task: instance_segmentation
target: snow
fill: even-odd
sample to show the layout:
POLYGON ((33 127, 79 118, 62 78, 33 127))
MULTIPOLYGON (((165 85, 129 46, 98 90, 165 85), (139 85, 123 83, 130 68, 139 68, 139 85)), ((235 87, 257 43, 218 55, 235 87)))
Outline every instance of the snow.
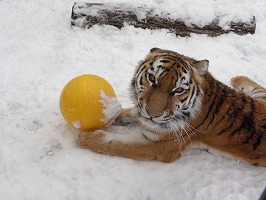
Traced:
MULTIPOLYGON (((266 69, 265 65, 266 51, 266 2, 262 0, 230 0, 226 1, 216 0, 187 0, 147 0, 147 5, 159 6, 163 9, 182 10, 182 15, 190 23, 205 23, 209 18, 220 14, 229 19, 240 18, 248 19, 250 12, 256 16, 257 24, 256 34, 252 35, 239 36, 232 33, 212 38, 202 35, 193 35, 189 38, 182 38, 163 30, 156 31, 137 29, 131 26, 126 26, 120 30, 110 26, 95 26, 88 30, 70 26, 71 9, 75 1, 53 0, 1 0, 0 5, 0 110, 0 193, 1 199, 10 200, 16 199, 39 200, 63 200, 90 199, 95 200, 110 199, 165 199, 169 200, 176 199, 249 200, 258 198, 266 184, 266 168, 247 165, 232 159, 197 148, 185 151, 180 159, 170 164, 166 164, 154 161, 140 161, 97 154, 81 148, 75 144, 75 137, 79 132, 67 125, 60 113, 59 104, 60 93, 65 84, 74 77, 87 73, 99 75, 109 81, 115 89, 118 99, 125 108, 133 104, 129 100, 128 89, 132 75, 139 60, 144 58, 150 48, 157 47, 173 50, 198 59, 208 59, 210 63, 209 71, 218 79, 227 84, 234 75, 246 75, 266 88, 266 69)), ((129 1, 143 3, 142 0, 129 1)), ((111 2, 101 0, 92 2, 111 2)), ((121 2, 121 0, 113 0, 112 2, 121 2)))
POLYGON ((101 119, 102 122, 106 124, 106 126, 108 126, 112 124, 119 115, 120 114, 122 109, 122 105, 120 104, 119 100, 113 97, 111 97, 105 94, 103 90, 100 91, 100 95, 101 99, 99 100, 101 104, 102 102, 103 108, 103 113, 105 118, 101 119))
POLYGON ((81 126, 79 119, 78 121, 73 121, 72 123, 73 127, 78 129, 82 127, 81 126))

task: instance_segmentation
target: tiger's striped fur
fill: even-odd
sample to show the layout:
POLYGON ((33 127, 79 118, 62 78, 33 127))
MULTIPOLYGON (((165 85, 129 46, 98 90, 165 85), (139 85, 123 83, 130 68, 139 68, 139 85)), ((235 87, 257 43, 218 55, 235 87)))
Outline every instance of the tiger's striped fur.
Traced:
POLYGON ((123 110, 121 114, 116 120, 116 124, 124 125, 126 128, 119 132, 114 132, 106 130, 99 130, 89 133, 82 133, 77 140, 78 144, 93 151, 104 154, 119 156, 142 160, 159 160, 165 162, 171 162, 180 157, 180 153, 191 145, 204 145, 217 150, 228 153, 238 159, 254 165, 266 166, 266 90, 246 77, 236 77, 232 79, 233 89, 216 80, 208 71, 208 60, 197 61, 172 51, 164 50, 153 48, 145 59, 137 68, 132 80, 131 89, 132 99, 135 105, 134 107, 123 110))

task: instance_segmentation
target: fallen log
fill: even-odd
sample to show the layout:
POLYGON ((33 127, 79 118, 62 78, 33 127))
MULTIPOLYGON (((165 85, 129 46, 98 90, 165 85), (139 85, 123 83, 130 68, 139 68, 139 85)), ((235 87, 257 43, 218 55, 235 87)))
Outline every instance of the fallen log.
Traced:
POLYGON ((125 3, 89 3, 79 2, 74 4, 72 8, 71 21, 71 25, 85 28, 89 28, 96 24, 101 25, 111 25, 119 28, 123 27, 125 23, 140 28, 156 30, 157 29, 167 29, 171 32, 179 36, 190 36, 191 33, 202 34, 206 34, 209 36, 217 36, 231 32, 233 32, 239 35, 251 34, 255 34, 256 25, 256 21, 253 15, 249 21, 241 21, 241 20, 229 22, 226 29, 223 28, 219 25, 220 19, 216 17, 212 22, 206 25, 202 26, 195 24, 189 24, 184 21, 175 18, 171 16, 169 12, 162 11, 158 11, 158 8, 149 8, 145 5, 140 5, 125 3))

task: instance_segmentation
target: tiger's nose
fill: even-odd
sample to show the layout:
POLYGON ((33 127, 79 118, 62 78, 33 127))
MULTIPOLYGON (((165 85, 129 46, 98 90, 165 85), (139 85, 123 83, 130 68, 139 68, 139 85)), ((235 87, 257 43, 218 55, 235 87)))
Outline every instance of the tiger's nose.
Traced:
POLYGON ((151 110, 147 109, 147 112, 148 114, 151 118, 160 117, 163 113, 159 111, 153 110, 151 110))
POLYGON ((168 98, 168 94, 166 92, 159 90, 157 91, 155 91, 147 97, 148 100, 146 106, 146 110, 150 117, 153 118, 161 116, 164 112, 167 107, 167 106, 169 102, 168 98))

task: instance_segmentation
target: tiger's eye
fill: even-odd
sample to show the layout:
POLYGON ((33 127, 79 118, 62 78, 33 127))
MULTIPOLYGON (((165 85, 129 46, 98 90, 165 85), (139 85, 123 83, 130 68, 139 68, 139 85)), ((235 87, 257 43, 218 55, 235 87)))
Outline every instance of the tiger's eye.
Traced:
POLYGON ((173 90, 172 95, 179 95, 181 94, 186 90, 181 87, 179 87, 174 91, 173 90))
POLYGON ((175 90, 177 93, 181 93, 185 90, 184 89, 180 87, 175 90))
POLYGON ((155 76, 151 74, 150 75, 149 73, 147 77, 149 81, 153 84, 155 84, 155 80, 156 82, 155 77, 155 76))

